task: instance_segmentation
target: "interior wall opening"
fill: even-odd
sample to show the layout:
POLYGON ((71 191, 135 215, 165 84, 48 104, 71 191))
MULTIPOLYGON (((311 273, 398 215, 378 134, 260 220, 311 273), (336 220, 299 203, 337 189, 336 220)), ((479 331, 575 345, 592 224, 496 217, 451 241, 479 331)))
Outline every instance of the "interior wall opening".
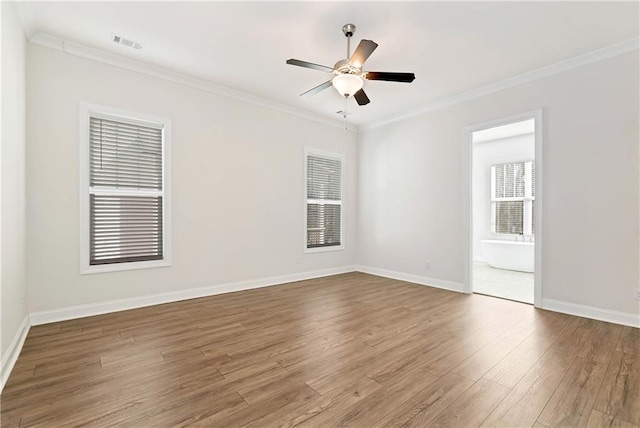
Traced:
POLYGON ((471 274, 472 292, 532 304, 535 294, 536 200, 536 157, 535 118, 474 131, 471 136, 472 156, 472 202, 471 206, 472 222, 472 265, 471 274))

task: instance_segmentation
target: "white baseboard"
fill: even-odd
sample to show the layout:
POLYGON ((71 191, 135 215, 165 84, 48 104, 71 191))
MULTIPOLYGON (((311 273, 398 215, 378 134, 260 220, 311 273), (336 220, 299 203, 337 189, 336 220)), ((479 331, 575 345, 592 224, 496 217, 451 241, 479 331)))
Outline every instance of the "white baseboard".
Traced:
POLYGON ((25 316, 9 346, 2 358, 0 362, 0 392, 2 391, 17 360, 21 351, 30 328, 29 320, 29 316, 25 316))
POLYGON ((576 316, 598 320, 618 324, 634 327, 640 327, 640 314, 636 314, 616 311, 584 305, 556 300, 553 299, 543 298, 542 303, 542 309, 544 309, 576 316))
POLYGON ((356 271, 356 266, 346 266, 344 267, 326 269, 237 282, 183 290, 133 298, 116 300, 91 304, 81 305, 58 309, 34 312, 30 314, 30 325, 37 325, 115 312, 143 307, 191 299, 270 286, 356 271))
POLYGON ((365 266, 356 266, 357 271, 370 274, 419 284, 458 292, 464 292, 464 287, 462 283, 411 274, 395 271, 371 267, 365 266))
MULTIPOLYGON (((551 299, 543 299, 541 308, 547 310, 618 324, 634 327, 640 327, 640 313, 636 314, 616 311, 551 299)), ((462 283, 439 279, 389 270, 364 266, 356 266, 357 271, 374 275, 425 285, 463 293, 465 288, 462 283)))

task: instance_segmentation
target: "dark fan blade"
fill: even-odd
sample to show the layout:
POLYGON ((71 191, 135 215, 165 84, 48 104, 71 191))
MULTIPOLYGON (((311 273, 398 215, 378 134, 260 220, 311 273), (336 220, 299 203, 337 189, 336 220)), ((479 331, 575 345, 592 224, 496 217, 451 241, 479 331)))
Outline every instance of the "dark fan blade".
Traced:
POLYGON ((377 80, 399 82, 403 82, 410 83, 414 81, 415 77, 414 73, 408 73, 386 72, 367 72, 365 76, 366 80, 377 80))
POLYGON ((328 81, 323 83, 307 91, 300 95, 301 96, 309 96, 317 93, 331 86, 332 86, 332 79, 328 81))
POLYGON ((377 47, 378 45, 374 42, 370 40, 363 39, 361 41, 351 57, 349 64, 354 67, 360 68, 377 47))
POLYGON ((327 72, 332 72, 333 68, 304 61, 294 59, 290 59, 285 62, 288 64, 312 69, 327 72))
POLYGON ((358 104, 358 105, 362 106, 368 104, 370 101, 363 89, 361 89, 355 93, 354 96, 358 104))

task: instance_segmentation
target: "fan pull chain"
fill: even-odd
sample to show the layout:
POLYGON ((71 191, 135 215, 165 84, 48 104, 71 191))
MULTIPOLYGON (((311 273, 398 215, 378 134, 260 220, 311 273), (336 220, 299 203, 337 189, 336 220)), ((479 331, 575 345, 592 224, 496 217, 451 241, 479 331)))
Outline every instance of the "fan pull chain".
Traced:
POLYGON ((345 120, 345 130, 348 130, 348 119, 347 115, 348 111, 347 112, 348 106, 348 102, 347 104, 348 97, 345 96, 345 106, 343 115, 345 120))

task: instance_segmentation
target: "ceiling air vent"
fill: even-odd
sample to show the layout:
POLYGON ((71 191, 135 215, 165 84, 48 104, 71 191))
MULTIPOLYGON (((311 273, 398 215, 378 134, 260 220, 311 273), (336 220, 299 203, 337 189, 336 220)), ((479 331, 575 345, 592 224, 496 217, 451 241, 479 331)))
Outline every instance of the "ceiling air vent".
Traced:
POLYGON ((124 46, 138 50, 142 49, 142 45, 141 44, 131 40, 118 35, 114 35, 113 38, 113 42, 124 46))

